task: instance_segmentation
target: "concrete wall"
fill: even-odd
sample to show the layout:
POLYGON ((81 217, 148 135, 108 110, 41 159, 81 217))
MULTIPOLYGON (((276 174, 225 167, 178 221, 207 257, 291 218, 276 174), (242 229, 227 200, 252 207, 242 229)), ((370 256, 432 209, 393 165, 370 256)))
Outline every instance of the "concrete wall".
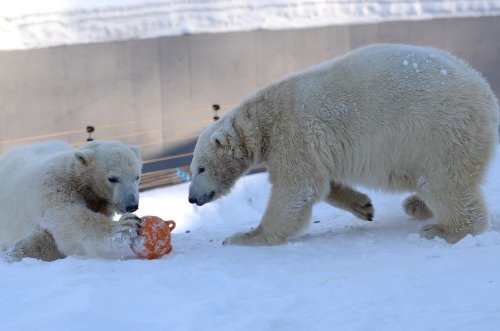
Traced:
POLYGON ((487 77, 497 95, 500 95, 500 17, 481 17, 329 27, 297 30, 241 32, 234 33, 193 35, 22 51, 0 52, 0 151, 22 142, 31 142, 53 138, 79 144, 87 138, 85 127, 90 124, 96 126, 95 139, 118 139, 143 146, 145 159, 189 151, 202 126, 212 121, 212 103, 221 104, 222 114, 244 96, 259 87, 286 74, 331 58, 363 45, 378 42, 400 42, 435 46, 451 51, 467 60, 487 77))

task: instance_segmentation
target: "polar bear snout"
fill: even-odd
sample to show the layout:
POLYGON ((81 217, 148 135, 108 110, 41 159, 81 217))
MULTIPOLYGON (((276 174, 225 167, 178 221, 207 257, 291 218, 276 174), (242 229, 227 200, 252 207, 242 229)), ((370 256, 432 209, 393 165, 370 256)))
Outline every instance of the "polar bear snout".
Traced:
POLYGON ((130 213, 136 211, 138 208, 139 200, 138 202, 138 197, 137 197, 134 195, 129 195, 127 197, 123 203, 123 207, 122 207, 126 212, 130 213))
POLYGON ((136 211, 139 207, 139 199, 138 194, 130 194, 124 195, 118 194, 118 196, 122 196, 122 198, 118 198, 116 202, 115 200, 115 205, 120 212, 123 213, 131 213, 136 211))
POLYGON ((117 204, 117 206, 118 210, 122 213, 131 213, 136 211, 139 207, 138 202, 129 202, 131 203, 121 204, 117 204))
POLYGON ((190 204, 196 204, 200 206, 212 201, 215 197, 217 188, 212 181, 209 180, 205 174, 201 176, 195 174, 192 179, 189 189, 189 194, 188 199, 190 204))
POLYGON ((211 201, 213 198, 216 192, 212 191, 208 194, 196 195, 192 193, 189 194, 189 202, 192 204, 196 204, 199 206, 201 206, 211 201))
POLYGON ((130 213, 134 212, 134 211, 138 210, 138 204, 133 204, 135 205, 130 205, 126 207, 126 211, 130 213))

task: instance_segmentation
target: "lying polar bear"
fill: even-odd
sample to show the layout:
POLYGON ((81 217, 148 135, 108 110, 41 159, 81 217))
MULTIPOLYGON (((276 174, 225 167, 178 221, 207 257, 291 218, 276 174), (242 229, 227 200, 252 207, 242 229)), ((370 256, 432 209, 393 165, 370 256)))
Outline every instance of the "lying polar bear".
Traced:
POLYGON ((351 187, 357 184, 388 191, 416 192, 404 202, 404 208, 409 215, 421 219, 435 217, 437 224, 423 226, 421 233, 425 238, 441 237, 453 244, 468 234, 478 234, 488 226, 488 214, 480 186, 493 154, 498 136, 499 107, 493 92, 482 76, 462 61, 440 50, 431 48, 392 44, 379 44, 358 49, 336 59, 288 76, 261 89, 245 99, 224 117, 203 130, 195 147, 191 168, 193 176, 189 191, 189 201, 200 206, 227 194, 237 179, 256 163, 263 162, 267 165, 272 189, 270 200, 259 226, 250 232, 235 234, 224 241, 228 244, 257 245, 281 244, 308 225, 313 204, 322 200, 352 213, 362 219, 372 220, 373 208, 369 198, 351 187))
POLYGON ((0 159, 0 174, 2 181, 0 188, 0 248, 4 250, 8 249, 6 258, 10 261, 16 261, 26 257, 32 257, 50 261, 70 255, 78 255, 91 257, 120 258, 133 255, 130 245, 136 236, 140 220, 131 213, 138 209, 139 198, 138 187, 142 164, 139 147, 126 145, 119 142, 89 142, 77 149, 57 140, 43 143, 18 146, 5 153, 0 159), (119 221, 112 221, 115 212, 123 215, 119 221))

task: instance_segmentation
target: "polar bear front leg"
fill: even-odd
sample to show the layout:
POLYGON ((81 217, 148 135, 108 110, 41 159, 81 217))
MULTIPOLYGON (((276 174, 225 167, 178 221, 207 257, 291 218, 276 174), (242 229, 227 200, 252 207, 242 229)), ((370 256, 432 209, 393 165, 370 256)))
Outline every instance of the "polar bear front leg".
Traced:
POLYGON ((368 196, 342 184, 332 182, 330 186, 330 191, 325 200, 328 203, 333 206, 350 212, 357 217, 363 220, 372 221, 374 214, 374 209, 371 201, 368 196))
POLYGON ((270 199, 266 210, 259 226, 255 229, 251 231, 242 233, 237 233, 225 239, 222 245, 275 245, 284 243, 288 238, 299 233, 308 223, 310 219, 313 205, 316 199, 314 190, 311 188, 297 188, 299 189, 273 187, 270 199))
POLYGON ((65 210, 64 215, 52 215, 47 227, 51 232, 60 251, 67 256, 72 255, 77 255, 90 257, 111 258, 126 258, 134 255, 130 246, 136 236, 137 237, 140 224, 140 219, 133 214, 124 214, 118 221, 114 221, 102 214, 93 212, 87 209, 77 209, 65 210), (58 220, 57 216, 64 217, 58 220))
POLYGON ((13 243, 6 252, 6 260, 10 262, 16 262, 28 257, 39 259, 45 261, 51 261, 65 257, 58 249, 54 239, 50 233, 44 230, 40 230, 26 236, 13 243))

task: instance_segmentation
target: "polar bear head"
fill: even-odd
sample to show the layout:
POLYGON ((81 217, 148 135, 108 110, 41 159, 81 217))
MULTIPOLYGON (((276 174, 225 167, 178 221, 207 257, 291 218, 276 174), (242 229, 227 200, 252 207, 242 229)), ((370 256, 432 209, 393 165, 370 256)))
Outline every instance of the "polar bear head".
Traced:
POLYGON ((79 176, 79 181, 90 189, 89 195, 94 195, 99 198, 114 206, 115 211, 120 214, 137 211, 139 202, 139 182, 142 165, 140 151, 140 147, 127 145, 116 141, 110 141, 106 142, 90 142, 83 145, 75 151, 75 155, 79 176))
POLYGON ((189 203, 195 203, 200 206, 216 199, 228 193, 238 178, 248 171, 253 161, 253 153, 249 146, 249 142, 242 127, 231 117, 227 116, 203 130, 196 143, 190 168, 192 175, 192 179, 189 190, 189 203))

